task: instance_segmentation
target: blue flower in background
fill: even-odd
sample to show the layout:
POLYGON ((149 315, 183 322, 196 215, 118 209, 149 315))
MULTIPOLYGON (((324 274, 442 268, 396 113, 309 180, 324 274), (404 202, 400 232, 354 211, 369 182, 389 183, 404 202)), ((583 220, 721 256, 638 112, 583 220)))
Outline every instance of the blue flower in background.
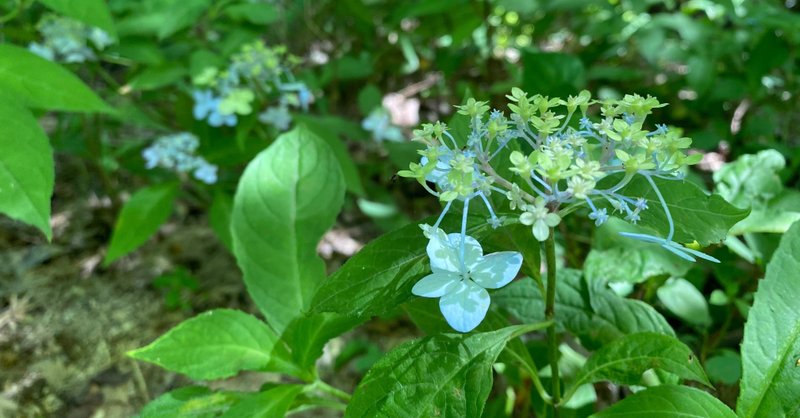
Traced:
POLYGON ((380 143, 385 140, 397 142, 403 141, 404 138, 401 129, 395 126, 391 125, 391 121, 389 113, 382 107, 374 109, 362 122, 362 128, 371 133, 374 140, 380 143))
POLYGON ((213 127, 228 126, 235 126, 237 122, 237 118, 235 114, 223 115, 219 110, 219 105, 221 102, 221 97, 215 97, 211 90, 196 90, 191 94, 195 102, 193 109, 193 114, 196 120, 203 120, 207 119, 208 124, 213 127))
POLYGON ((427 252, 430 259, 432 273, 417 282, 411 290, 415 295, 430 298, 440 298, 439 305, 442 313, 449 325, 459 332, 469 332, 478 326, 486 316, 490 303, 490 297, 486 289, 498 289, 512 281, 519 272, 523 259, 521 253, 509 251, 500 252, 484 255, 481 245, 472 237, 456 233, 448 234, 438 228, 431 232, 427 252))
POLYGON ((258 116, 259 121, 273 126, 279 130, 283 131, 288 129, 292 121, 292 118, 286 106, 277 106, 268 108, 258 116))
POLYGON ((313 95, 310 91, 305 84, 302 84, 297 93, 298 97, 299 104, 303 111, 308 111, 309 105, 313 99, 313 95))
POLYGON ((145 168, 150 169, 160 167, 182 173, 192 172, 195 178, 208 184, 214 184, 217 180, 217 167, 209 163, 203 158, 194 154, 199 146, 199 139, 190 133, 183 133, 159 137, 152 145, 142 151, 142 155, 145 160, 145 168))

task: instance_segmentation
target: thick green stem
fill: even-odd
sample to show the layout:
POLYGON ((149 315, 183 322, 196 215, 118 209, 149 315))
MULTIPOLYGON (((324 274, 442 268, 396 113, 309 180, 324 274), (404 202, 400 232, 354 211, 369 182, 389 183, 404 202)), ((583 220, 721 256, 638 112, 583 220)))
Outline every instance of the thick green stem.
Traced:
MULTIPOLYGON (((546 320, 551 321, 555 320, 556 269, 556 266, 554 228, 550 228, 550 232, 549 236, 545 242, 545 247, 547 271, 547 282, 546 295, 545 316, 546 320)), ((554 417, 559 417, 559 404, 561 399, 560 392, 560 383, 558 363, 559 343, 554 322, 547 329, 547 340, 549 359, 551 370, 551 393, 554 417)))

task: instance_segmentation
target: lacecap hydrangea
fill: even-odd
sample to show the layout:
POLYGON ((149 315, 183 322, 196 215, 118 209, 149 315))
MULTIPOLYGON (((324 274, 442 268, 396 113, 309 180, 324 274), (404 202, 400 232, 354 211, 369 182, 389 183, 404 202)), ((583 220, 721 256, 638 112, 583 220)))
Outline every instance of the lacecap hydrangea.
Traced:
POLYGON ((307 111, 314 97, 306 84, 296 81, 291 69, 298 59, 287 54, 284 47, 267 47, 261 40, 243 46, 240 51, 232 56, 230 64, 226 68, 208 67, 192 79, 195 89, 191 94, 194 101, 193 114, 196 120, 205 120, 210 125, 215 127, 236 125, 240 116, 248 115, 266 104, 270 103, 258 116, 258 120, 279 130, 287 130, 291 122, 290 107, 307 111))
POLYGON ((661 124, 648 129, 646 119, 654 109, 666 106, 652 96, 626 95, 622 100, 593 100, 588 91, 562 99, 528 94, 515 87, 508 96, 510 113, 490 109, 488 103, 469 99, 457 112, 469 118, 469 134, 464 138, 455 138, 444 123, 425 124, 414 132, 414 140, 424 144, 420 160, 398 174, 404 177, 414 178, 429 192, 443 202, 443 210, 434 225, 424 225, 423 231, 430 240, 428 248, 433 274, 420 280, 412 291, 422 297, 440 297, 440 308, 448 322, 456 331, 467 332, 477 326, 487 313, 489 297, 484 289, 501 287, 511 281, 521 265, 520 253, 503 254, 504 261, 486 268, 478 255, 480 244, 466 233, 470 202, 479 201, 488 209, 490 225, 496 228, 509 221, 498 217, 490 200, 492 193, 504 197, 510 209, 518 212, 516 221, 531 228, 531 235, 544 242, 566 214, 585 206, 589 218, 599 227, 613 214, 636 224, 645 210, 653 210, 645 197, 626 195, 625 188, 635 176, 642 176, 651 187, 668 222, 668 231, 665 237, 633 233, 620 233, 626 237, 656 244, 679 257, 691 261, 701 258, 719 262, 709 255, 674 242, 674 221, 655 179, 681 180, 686 166, 699 162, 702 155, 685 153, 692 142, 678 131, 661 124), (461 230, 449 234, 439 228, 442 220, 455 202, 463 206, 461 230), (496 168, 499 158, 507 158, 512 176, 502 177, 496 168), (600 108, 596 120, 590 119, 589 107, 600 108))

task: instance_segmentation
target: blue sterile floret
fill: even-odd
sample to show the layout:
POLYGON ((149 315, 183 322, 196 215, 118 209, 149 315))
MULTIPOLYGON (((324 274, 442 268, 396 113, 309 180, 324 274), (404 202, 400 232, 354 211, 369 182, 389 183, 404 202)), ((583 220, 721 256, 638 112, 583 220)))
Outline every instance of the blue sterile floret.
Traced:
POLYGON ((208 124, 213 127, 228 126, 235 126, 237 122, 237 118, 235 114, 229 114, 225 115, 220 112, 219 106, 222 98, 214 96, 213 92, 209 90, 195 90, 192 95, 195 102, 193 108, 193 115, 196 120, 207 120, 208 124))
POLYGON ((440 298, 439 302, 440 310, 450 326, 458 332, 468 332, 477 327, 485 317, 490 304, 490 297, 486 289, 498 289, 511 282, 519 272, 523 259, 521 253, 509 251, 500 252, 484 255, 481 245, 471 236, 456 233, 446 234, 441 228, 429 229, 430 240, 427 246, 427 253, 430 260, 432 273, 424 277, 415 284, 411 292, 416 295, 429 298, 440 298))
POLYGON ((149 169, 160 167, 180 173, 187 173, 191 172, 196 179, 211 185, 217 181, 217 167, 207 162, 203 157, 195 155, 199 145, 199 139, 191 133, 184 132, 176 134, 159 137, 155 142, 141 152, 145 162, 145 167, 149 169))

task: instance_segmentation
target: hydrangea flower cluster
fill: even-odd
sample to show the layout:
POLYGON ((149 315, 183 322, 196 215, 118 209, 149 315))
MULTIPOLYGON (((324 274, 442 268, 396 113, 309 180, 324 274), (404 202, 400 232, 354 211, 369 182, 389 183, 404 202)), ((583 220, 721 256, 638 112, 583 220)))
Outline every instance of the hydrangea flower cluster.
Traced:
POLYGON ((379 143, 386 141, 398 142, 403 141, 404 137, 401 129, 398 127, 391 124, 391 116, 387 110, 383 107, 376 107, 362 122, 362 128, 371 133, 373 140, 379 143))
POLYGON ((176 134, 159 137, 152 145, 142 151, 142 155, 145 160, 145 166, 149 169, 160 167, 180 173, 191 172, 196 179, 210 185, 217 181, 217 166, 208 163, 203 157, 195 155, 199 145, 199 139, 191 133, 184 132, 176 134))
POLYGON ((48 60, 69 63, 78 63, 97 60, 96 56, 92 46, 97 50, 103 50, 114 42, 107 32, 95 27, 90 27, 74 19, 52 15, 46 15, 37 23, 37 28, 43 37, 42 43, 31 42, 28 46, 28 50, 48 60))
MULTIPOLYGON (((659 245, 683 259, 695 261, 695 257, 717 262, 714 258, 673 241, 674 223, 669 208, 654 179, 682 179, 685 166, 699 162, 701 154, 686 155, 691 140, 664 125, 656 125, 654 130, 645 129, 645 119, 654 109, 666 106, 651 96, 627 95, 622 100, 593 100, 588 90, 564 99, 530 95, 515 87, 508 96, 510 115, 498 110, 490 110, 488 103, 471 99, 457 111, 469 117, 471 131, 466 138, 455 138, 443 123, 426 124, 414 132, 414 140, 426 145, 420 160, 398 174, 404 177, 414 178, 428 191, 444 203, 443 211, 433 226, 424 225, 423 229, 430 242, 428 251, 435 277, 442 269, 437 258, 443 255, 431 253, 431 246, 438 248, 446 236, 451 246, 471 247, 463 243, 474 241, 465 234, 470 201, 479 200, 488 208, 490 225, 497 228, 506 221, 497 216, 489 198, 494 193, 504 196, 511 210, 519 211, 518 222, 531 227, 532 235, 539 241, 547 240, 564 215, 583 205, 589 209, 588 217, 598 226, 604 224, 610 215, 620 216, 632 223, 639 221, 642 212, 649 209, 648 200, 641 196, 626 196, 625 187, 636 175, 644 177, 652 188, 669 224, 667 237, 623 232, 626 237, 659 245), (438 226, 455 201, 464 205, 461 233, 448 235, 440 231, 438 226), (507 158, 514 177, 504 178, 496 169, 498 158, 507 158), (599 120, 591 121, 588 115, 589 106, 599 106, 599 120)), ((475 290, 466 280, 470 275, 460 270, 460 279, 451 279, 451 287, 429 290, 434 280, 428 276, 419 282, 413 292, 419 296, 442 297, 440 308, 455 330, 463 331, 455 320, 451 320, 453 297, 445 298, 463 287, 475 290)), ((455 266, 471 266, 475 259, 465 248, 455 253, 455 266)), ((458 298, 462 316, 482 297, 458 298)), ((507 283, 504 277, 491 283, 507 283)))
POLYGON ((233 56, 230 65, 226 68, 207 67, 192 80, 196 88, 192 94, 194 101, 193 115, 198 120, 206 120, 208 124, 215 127, 237 125, 238 116, 252 114, 255 100, 277 95, 277 105, 266 108, 257 118, 263 123, 269 124, 280 130, 287 130, 291 122, 290 107, 298 108, 306 111, 315 97, 304 83, 296 81, 289 67, 298 59, 287 55, 284 47, 267 47, 261 40, 244 46, 233 56))

